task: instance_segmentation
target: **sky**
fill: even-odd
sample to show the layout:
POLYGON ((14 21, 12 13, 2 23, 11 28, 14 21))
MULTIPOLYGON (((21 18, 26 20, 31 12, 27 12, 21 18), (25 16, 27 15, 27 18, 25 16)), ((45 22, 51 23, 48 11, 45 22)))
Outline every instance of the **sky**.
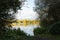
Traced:
POLYGON ((21 9, 23 10, 18 10, 18 14, 16 16, 17 19, 29 19, 29 20, 33 19, 33 20, 39 17, 36 17, 39 15, 37 13, 33 11, 33 7, 36 6, 34 4, 34 0, 27 0, 24 5, 23 5, 21 9))
MULTIPOLYGON (((27 1, 23 3, 26 3, 23 5, 21 9, 23 10, 18 10, 16 15, 16 19, 20 20, 19 19, 21 20, 24 19, 32 20, 36 20, 37 19, 39 15, 35 12, 34 13, 33 8, 35 5, 34 4, 34 0, 25 0, 27 1)), ((34 28, 38 27, 37 26, 33 26, 32 24, 32 26, 30 25, 25 27, 23 26, 19 27, 21 26, 17 27, 18 26, 12 27, 18 29, 19 28, 26 33, 28 34, 26 35, 34 36, 34 32, 33 34, 34 28)))

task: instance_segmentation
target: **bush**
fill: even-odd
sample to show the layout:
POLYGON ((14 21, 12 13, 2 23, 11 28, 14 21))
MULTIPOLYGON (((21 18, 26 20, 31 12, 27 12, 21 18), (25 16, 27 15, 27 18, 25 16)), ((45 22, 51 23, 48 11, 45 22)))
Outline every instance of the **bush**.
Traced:
POLYGON ((20 39, 21 36, 26 36, 26 34, 22 31, 20 29, 16 30, 7 29, 6 27, 5 33, 4 31, 1 35, 0 33, 0 39, 3 40, 15 40, 20 39))
POLYGON ((34 29, 34 34, 36 35, 40 34, 44 34, 47 33, 47 28, 38 28, 34 29))
POLYGON ((58 22, 54 23, 54 24, 50 26, 49 31, 51 34, 60 34, 60 22, 58 22))

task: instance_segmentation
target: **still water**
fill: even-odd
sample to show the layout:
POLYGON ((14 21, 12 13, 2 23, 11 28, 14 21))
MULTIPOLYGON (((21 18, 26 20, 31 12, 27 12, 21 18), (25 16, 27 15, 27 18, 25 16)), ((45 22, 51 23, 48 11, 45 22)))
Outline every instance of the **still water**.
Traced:
MULTIPOLYGON (((35 20, 39 18, 38 12, 37 14, 33 9, 35 7, 34 0, 26 0, 24 3, 24 4, 21 9, 23 10, 18 10, 16 15, 16 19, 19 20, 26 20, 24 19, 31 20, 35 20)), ((18 26, 20 27, 16 26, 12 28, 14 29, 18 29, 19 28, 27 34, 27 35, 34 36, 33 30, 35 30, 33 29, 38 27, 39 26, 30 25, 25 27, 23 26, 18 26)))

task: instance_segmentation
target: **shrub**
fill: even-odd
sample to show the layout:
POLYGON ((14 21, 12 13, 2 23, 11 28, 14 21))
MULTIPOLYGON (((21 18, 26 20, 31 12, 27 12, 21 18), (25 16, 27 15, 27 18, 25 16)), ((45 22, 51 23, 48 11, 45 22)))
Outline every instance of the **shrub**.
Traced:
POLYGON ((36 35, 40 34, 44 34, 47 33, 47 28, 38 28, 34 29, 34 34, 36 35))
POLYGON ((49 31, 51 34, 60 34, 60 22, 58 22, 54 23, 54 24, 50 26, 49 31))

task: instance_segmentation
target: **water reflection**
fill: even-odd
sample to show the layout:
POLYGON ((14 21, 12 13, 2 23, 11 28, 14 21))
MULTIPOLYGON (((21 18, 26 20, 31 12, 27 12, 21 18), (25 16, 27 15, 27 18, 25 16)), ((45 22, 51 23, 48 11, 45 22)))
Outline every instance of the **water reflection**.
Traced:
MULTIPOLYGON (((30 20, 34 20, 38 19, 39 15, 35 12, 34 13, 33 9, 35 5, 34 4, 34 0, 26 0, 26 3, 25 1, 23 7, 22 5, 22 10, 18 10, 16 16, 17 21, 18 20, 22 20, 26 19, 30 20)), ((26 33, 27 33, 27 35, 35 36, 34 35, 33 31, 34 29, 35 28, 39 26, 30 25, 25 27, 23 26, 18 26, 20 27, 14 26, 13 29, 17 29, 20 28, 22 30, 26 33)))

